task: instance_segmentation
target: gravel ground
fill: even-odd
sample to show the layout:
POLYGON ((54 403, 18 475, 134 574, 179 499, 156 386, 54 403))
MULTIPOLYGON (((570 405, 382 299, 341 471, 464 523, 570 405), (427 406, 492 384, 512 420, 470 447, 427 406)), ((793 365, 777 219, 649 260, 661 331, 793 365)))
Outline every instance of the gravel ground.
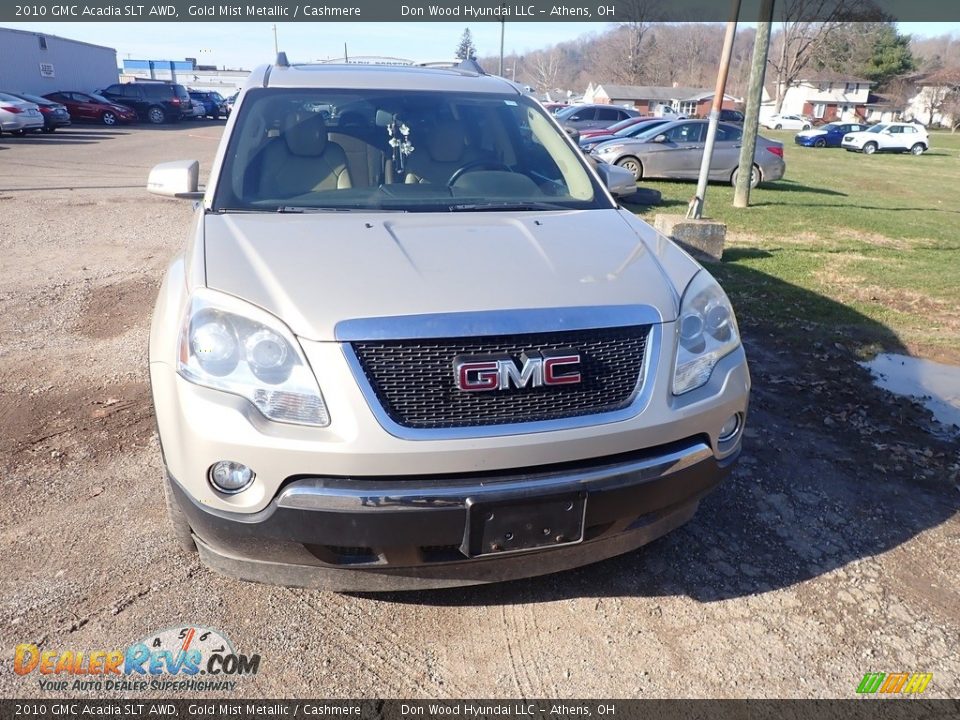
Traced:
POLYGON ((498 586, 387 596, 350 596, 248 584, 219 577, 176 548, 168 537, 161 490, 162 467, 153 425, 146 369, 146 347, 151 304, 165 266, 185 238, 191 204, 152 197, 143 188, 149 166, 165 160, 195 157, 208 169, 222 126, 212 122, 160 128, 72 128, 46 137, 0 139, 0 258, 0 468, 3 499, 0 517, 0 697, 39 696, 36 673, 23 679, 12 672, 12 650, 17 643, 35 643, 46 649, 122 648, 160 628, 191 622, 224 630, 241 652, 263 656, 259 674, 241 680, 234 697, 550 697, 851 697, 864 672, 933 672, 926 696, 960 696, 960 635, 958 445, 930 434, 930 417, 916 406, 875 390, 844 345, 822 347, 741 317, 756 385, 743 460, 731 481, 703 502, 692 523, 638 552, 568 573, 498 586))

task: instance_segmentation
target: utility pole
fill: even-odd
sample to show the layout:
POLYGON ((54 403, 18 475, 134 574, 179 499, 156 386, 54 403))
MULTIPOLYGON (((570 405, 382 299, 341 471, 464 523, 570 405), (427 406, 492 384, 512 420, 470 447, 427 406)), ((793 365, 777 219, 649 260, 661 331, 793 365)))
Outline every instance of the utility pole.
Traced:
POLYGON ((698 219, 702 217, 709 173, 715 142, 720 111, 725 93, 725 89, 737 26, 741 0, 731 0, 730 19, 727 24, 720 64, 709 120, 707 135, 701 164, 696 196, 691 200, 687 215, 688 219, 698 219))
POLYGON ((504 73, 504 48, 505 26, 505 18, 501 18, 500 48, 498 75, 502 77, 504 73))
POLYGON ((743 133, 733 205, 738 208, 745 208, 749 206, 751 183, 758 130, 759 115, 768 56, 774 5, 774 0, 761 0, 760 9, 755 40, 743 129, 743 133))
POLYGON ((275 23, 273 26, 273 30, 275 49, 275 54, 279 53, 278 41, 277 30, 277 26, 275 23))

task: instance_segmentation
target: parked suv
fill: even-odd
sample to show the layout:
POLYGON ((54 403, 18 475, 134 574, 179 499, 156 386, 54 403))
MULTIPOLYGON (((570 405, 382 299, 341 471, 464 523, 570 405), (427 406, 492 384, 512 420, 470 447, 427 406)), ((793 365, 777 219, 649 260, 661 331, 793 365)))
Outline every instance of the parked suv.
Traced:
POLYGON ((634 109, 612 105, 597 104, 599 105, 576 105, 559 111, 556 115, 557 120, 566 128, 580 130, 591 128, 606 128, 629 118, 640 117, 640 112, 634 109))
POLYGON ((914 155, 920 155, 930 148, 929 138, 926 128, 921 125, 913 123, 894 122, 874 125, 866 129, 849 133, 843 136, 841 146, 849 151, 858 151, 868 155, 877 152, 893 152, 897 153, 908 152, 914 155))
POLYGON ((134 108, 139 118, 155 124, 177 121, 191 114, 191 99, 185 87, 178 84, 162 82, 134 82, 112 84, 100 93, 112 101, 134 108))
POLYGON ((199 191, 197 161, 166 162, 150 172, 150 191, 200 202, 186 246, 168 267, 153 315, 149 354, 152 391, 166 473, 162 483, 177 539, 217 570, 243 579, 344 590, 403 589, 481 583, 555 572, 633 550, 691 519, 701 499, 731 471, 740 450, 751 382, 731 302, 712 276, 681 249, 614 201, 606 187, 630 176, 610 164, 591 167, 548 112, 514 83, 462 67, 293 65, 280 61, 251 73, 218 149, 206 189, 199 191))

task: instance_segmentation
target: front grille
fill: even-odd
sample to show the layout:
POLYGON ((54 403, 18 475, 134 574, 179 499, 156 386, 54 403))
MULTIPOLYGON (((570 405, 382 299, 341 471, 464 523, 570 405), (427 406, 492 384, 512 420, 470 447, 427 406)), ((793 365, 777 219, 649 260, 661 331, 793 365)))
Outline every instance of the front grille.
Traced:
POLYGON ((368 380, 384 410, 394 422, 405 427, 426 429, 484 426, 550 420, 615 411, 626 407, 633 398, 641 372, 650 326, 626 327, 466 338, 352 342, 352 347, 368 380), (506 353, 517 359, 525 352, 573 349, 581 354, 581 383, 572 385, 514 388, 490 392, 464 392, 455 387, 453 364, 455 356, 506 353))

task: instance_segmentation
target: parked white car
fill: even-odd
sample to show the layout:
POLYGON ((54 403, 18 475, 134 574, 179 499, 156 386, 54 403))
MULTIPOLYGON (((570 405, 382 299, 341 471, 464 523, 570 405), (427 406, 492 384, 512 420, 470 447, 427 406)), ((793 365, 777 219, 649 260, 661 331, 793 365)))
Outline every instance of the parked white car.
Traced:
POLYGON ((928 133, 922 125, 910 123, 885 123, 875 125, 864 131, 852 133, 845 135, 842 141, 841 146, 849 151, 858 151, 868 155, 879 151, 888 152, 909 152, 915 155, 920 155, 930 148, 928 133))
POLYGON ((0 93, 0 134, 7 133, 24 134, 28 132, 43 130, 44 120, 37 104, 22 99, 5 93, 0 93))
POLYGON ((812 122, 806 118, 800 115, 786 114, 775 114, 765 118, 760 121, 761 125, 769 129, 779 130, 783 129, 790 130, 809 130, 812 126, 812 122))

